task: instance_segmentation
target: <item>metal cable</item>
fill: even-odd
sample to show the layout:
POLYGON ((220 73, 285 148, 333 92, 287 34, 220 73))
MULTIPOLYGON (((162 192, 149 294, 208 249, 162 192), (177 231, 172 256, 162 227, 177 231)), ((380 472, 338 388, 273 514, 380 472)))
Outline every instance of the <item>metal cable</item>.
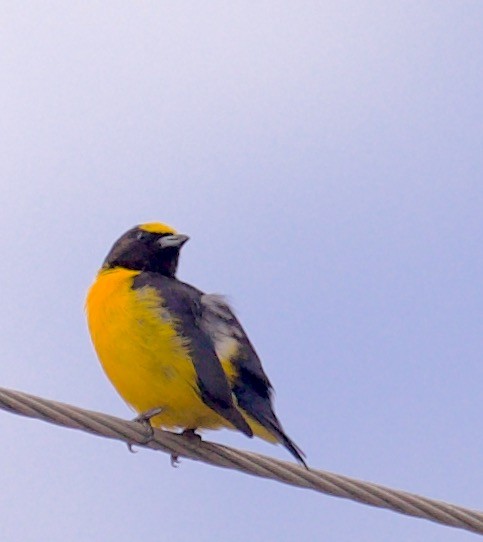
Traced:
POLYGON ((384 508, 400 513, 483 534, 483 512, 469 509, 332 473, 313 469, 308 470, 298 465, 257 454, 239 450, 182 435, 155 429, 153 435, 149 435, 146 427, 135 421, 127 421, 105 414, 87 410, 8 389, 0 388, 0 409, 90 433, 165 452, 175 457, 183 457, 269 479, 331 495, 345 498, 376 507, 384 508))

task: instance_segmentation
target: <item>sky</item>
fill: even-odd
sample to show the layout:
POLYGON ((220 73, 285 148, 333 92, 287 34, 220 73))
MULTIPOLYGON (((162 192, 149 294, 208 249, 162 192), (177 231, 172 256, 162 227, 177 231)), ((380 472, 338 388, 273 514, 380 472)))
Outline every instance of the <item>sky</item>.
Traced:
MULTIPOLYGON (((0 288, 0 385, 130 419, 133 415, 104 376, 89 340, 83 307, 85 294, 112 242, 131 226, 148 221, 165 221, 192 238, 182 251, 179 277, 205 291, 227 294, 251 338, 274 385, 276 410, 288 434, 302 447, 311 466, 474 508, 483 509, 482 281, 483 201, 483 4, 478 1, 425 1, 225 2, 27 1, 0 5, 0 196, 2 202, 0 288)), ((146 450, 131 455, 123 444, 0 412, 0 520, 3 542, 160 541, 276 541, 469 542, 475 534, 185 460, 174 470, 165 455, 146 450)), ((203 438, 289 460, 285 449, 225 430, 206 434, 203 438)))

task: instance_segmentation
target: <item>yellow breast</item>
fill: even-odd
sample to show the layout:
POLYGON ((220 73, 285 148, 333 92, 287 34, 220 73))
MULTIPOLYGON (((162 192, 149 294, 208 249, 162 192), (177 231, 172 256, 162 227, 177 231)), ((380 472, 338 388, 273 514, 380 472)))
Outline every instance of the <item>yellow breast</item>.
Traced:
POLYGON ((196 373, 185 345, 177 333, 169 314, 163 311, 162 301, 154 288, 132 289, 132 281, 139 272, 118 268, 101 271, 89 291, 86 302, 86 308, 89 328, 94 346, 105 372, 123 399, 139 413, 160 406, 164 411, 152 420, 153 425, 171 428, 219 428, 230 424, 203 403, 198 392, 196 373))

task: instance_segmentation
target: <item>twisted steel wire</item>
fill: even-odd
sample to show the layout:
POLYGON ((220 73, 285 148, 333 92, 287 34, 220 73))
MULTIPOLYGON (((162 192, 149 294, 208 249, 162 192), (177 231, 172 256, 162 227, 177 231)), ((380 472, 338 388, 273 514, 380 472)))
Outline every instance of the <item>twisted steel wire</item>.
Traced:
POLYGON ((195 438, 156 429, 152 432, 141 423, 134 421, 126 421, 113 416, 76 407, 8 389, 0 388, 0 409, 101 436, 165 452, 174 457, 183 457, 204 462, 211 465, 230 469, 339 497, 350 499, 364 504, 387 509, 404 514, 463 529, 483 535, 483 512, 469 509, 402 491, 312 468, 308 470, 298 465, 257 454, 239 450, 195 438))

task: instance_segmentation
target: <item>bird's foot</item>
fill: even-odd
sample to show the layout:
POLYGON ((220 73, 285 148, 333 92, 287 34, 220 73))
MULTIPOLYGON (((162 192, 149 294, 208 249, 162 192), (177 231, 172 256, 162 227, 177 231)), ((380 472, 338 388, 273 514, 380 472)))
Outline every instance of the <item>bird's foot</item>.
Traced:
MULTIPOLYGON (((185 438, 189 439, 191 441, 200 442, 202 439, 200 435, 196 433, 196 429, 190 428, 191 429, 186 429, 182 431, 181 435, 185 438)), ((171 454, 170 460, 171 464, 172 467, 176 468, 179 466, 180 462, 179 456, 176 454, 171 454)))
MULTIPOLYGON (((148 444, 152 440, 154 433, 153 428, 151 424, 151 419, 161 413, 163 409, 160 407, 156 407, 143 412, 133 419, 133 421, 141 424, 147 431, 145 439, 141 444, 148 444)), ((128 448, 130 452, 135 453, 135 450, 133 450, 133 446, 139 443, 127 443, 128 448)))
POLYGON ((179 466, 180 462, 179 456, 176 454, 171 454, 170 459, 170 463, 173 468, 177 468, 179 466))
POLYGON ((191 429, 186 429, 181 433, 183 437, 193 441, 197 441, 198 442, 202 440, 201 436, 200 435, 196 433, 196 429, 190 428, 191 429))

